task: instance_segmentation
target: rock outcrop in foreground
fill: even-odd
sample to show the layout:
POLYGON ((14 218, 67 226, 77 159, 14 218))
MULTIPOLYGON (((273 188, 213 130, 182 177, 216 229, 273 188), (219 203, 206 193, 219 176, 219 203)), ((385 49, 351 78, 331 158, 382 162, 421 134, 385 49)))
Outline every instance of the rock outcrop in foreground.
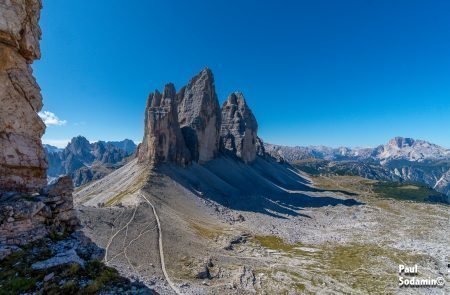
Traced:
POLYGON ((41 142, 41 137, 45 130, 45 126, 37 113, 42 109, 42 97, 40 93, 40 89, 33 76, 30 64, 41 56, 39 44, 41 33, 38 23, 42 5, 40 0, 0 0, 0 139, 0 189, 27 192, 35 192, 46 185, 46 172, 47 164, 44 151, 41 142))
POLYGON ((219 109, 219 104, 214 84, 214 78, 210 69, 205 68, 176 94, 173 84, 167 84, 162 94, 156 91, 149 96, 145 113, 144 139, 138 150, 139 162, 150 162, 154 164, 170 162, 185 166, 192 162, 204 163, 215 158, 221 153, 238 157, 247 164, 254 161, 257 155, 264 154, 262 142, 257 136, 258 123, 241 93, 232 93, 223 105, 222 110, 219 109))
POLYGON ((19 246, 22 246, 42 238, 51 233, 58 234, 62 234, 73 231, 79 223, 74 210, 72 197, 73 187, 72 180, 67 176, 61 178, 54 184, 42 189, 38 196, 32 197, 18 193, 6 193, 0 194, 0 235, 0 260, 13 251, 19 246))
POLYGON ((60 178, 55 184, 46 187, 47 182, 46 173, 47 163, 45 153, 41 141, 41 137, 45 130, 45 126, 38 114, 42 107, 42 98, 39 87, 34 79, 30 65, 34 60, 40 58, 39 42, 41 33, 38 23, 42 6, 41 0, 0 0, 0 186, 0 260, 6 255, 24 245, 41 238, 51 232, 63 235, 74 230, 78 222, 73 206, 73 184, 71 179, 67 177, 60 178))

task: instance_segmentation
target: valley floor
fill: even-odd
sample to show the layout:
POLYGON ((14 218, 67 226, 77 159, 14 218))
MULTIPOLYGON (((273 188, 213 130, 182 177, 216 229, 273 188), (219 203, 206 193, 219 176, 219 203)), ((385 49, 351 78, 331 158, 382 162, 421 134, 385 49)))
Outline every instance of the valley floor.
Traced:
POLYGON ((157 170, 150 170, 132 162, 101 180, 80 189, 75 195, 85 234, 106 251, 104 261, 127 277, 144 282, 149 287, 162 294, 311 294, 442 294, 450 293, 450 282, 448 277, 450 209, 445 205, 412 202, 382 198, 371 190, 370 180, 356 177, 312 177, 285 166, 261 159, 250 167, 228 159, 218 159, 204 166, 197 165, 184 169, 168 165, 157 170), (431 278, 444 277, 447 281, 443 288, 399 288, 398 264, 418 265, 418 278, 431 278), (161 234, 167 276, 174 283, 172 287, 163 273, 158 241, 161 234), (151 204, 155 207, 161 226, 160 233, 151 204))

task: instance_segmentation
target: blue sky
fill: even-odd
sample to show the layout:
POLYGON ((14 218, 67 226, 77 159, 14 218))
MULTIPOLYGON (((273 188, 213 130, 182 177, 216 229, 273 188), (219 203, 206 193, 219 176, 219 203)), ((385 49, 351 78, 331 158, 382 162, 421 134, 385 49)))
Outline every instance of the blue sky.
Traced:
POLYGON ((57 119, 46 113, 54 124, 47 128, 43 141, 60 145, 72 136, 83 135, 90 140, 119 140, 125 138, 141 141, 143 133, 143 113, 148 93, 156 88, 161 89, 166 82, 173 82, 178 89, 206 65, 214 71, 220 103, 233 91, 242 91, 258 120, 260 136, 267 142, 290 145, 375 146, 397 135, 425 139, 450 148, 450 1, 444 1, 243 1, 199 1, 141 0, 119 1, 107 0, 45 1, 40 21, 44 37, 41 42, 42 58, 33 65, 35 75, 42 89, 45 110, 56 115, 57 119))

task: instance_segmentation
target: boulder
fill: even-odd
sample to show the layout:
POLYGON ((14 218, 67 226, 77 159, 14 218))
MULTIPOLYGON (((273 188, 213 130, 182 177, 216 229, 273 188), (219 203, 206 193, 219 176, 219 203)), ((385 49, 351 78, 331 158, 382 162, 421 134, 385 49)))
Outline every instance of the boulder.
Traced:
POLYGON ((84 267, 85 261, 78 256, 75 250, 76 249, 71 249, 67 251, 62 253, 59 253, 53 257, 43 261, 36 262, 31 265, 32 269, 37 270, 39 270, 51 268, 57 266, 68 264, 72 264, 73 263, 78 264, 84 267))
POLYGON ((73 184, 72 179, 68 176, 63 176, 56 180, 53 184, 49 185, 41 190, 41 194, 46 195, 50 197, 68 197, 72 198, 73 188, 73 184))

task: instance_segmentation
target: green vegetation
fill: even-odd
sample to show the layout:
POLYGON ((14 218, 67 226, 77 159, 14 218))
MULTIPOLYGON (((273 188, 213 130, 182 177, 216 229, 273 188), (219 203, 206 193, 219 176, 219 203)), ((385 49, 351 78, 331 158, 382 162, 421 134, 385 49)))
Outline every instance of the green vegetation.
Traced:
POLYGON ((304 284, 298 283, 296 283, 295 286, 297 291, 300 292, 305 292, 306 288, 304 284))
POLYGON ((44 260, 52 257, 52 252, 47 246, 49 239, 44 239, 28 245, 21 250, 10 255, 0 262, 0 295, 5 295, 27 293, 32 293, 39 290, 46 294, 95 294, 116 284, 125 284, 127 280, 120 277, 118 273, 115 269, 105 266, 102 262, 95 260, 87 261, 84 268, 77 264, 64 265, 42 270, 32 270, 31 265, 36 262, 44 260), (55 275, 49 280, 44 283, 44 277, 52 273, 55 275), (88 284, 83 288, 79 287, 82 280, 88 284), (37 286, 38 281, 40 285, 38 290, 37 286))
POLYGON ((190 225, 195 231, 198 235, 204 238, 211 240, 213 240, 219 236, 222 232, 220 229, 215 228, 211 226, 207 227, 208 226, 203 226, 197 223, 191 223, 190 225))
POLYGON ((430 188, 420 184, 408 183, 384 182, 378 182, 373 185, 373 191, 380 196, 385 198, 389 198, 401 200, 408 200, 420 202, 432 201, 437 202, 442 202, 447 199, 445 195, 434 190, 430 188))
POLYGON ((399 263, 414 264, 427 259, 425 256, 415 255, 408 252, 386 247, 368 244, 349 244, 351 245, 325 246, 323 249, 323 254, 320 258, 320 264, 324 266, 324 273, 338 281, 347 281, 352 288, 372 294, 379 294, 387 291, 394 286, 397 278, 395 270, 399 263))
POLYGON ((391 199, 407 201, 424 202, 435 202, 448 204, 448 197, 444 194, 440 193, 429 187, 422 184, 407 182, 402 183, 398 182, 382 181, 371 180, 356 176, 317 176, 312 178, 317 187, 331 191, 344 191, 350 193, 354 193, 362 195, 369 195, 381 199, 391 199))
POLYGON ((117 204, 121 202, 126 196, 135 194, 136 193, 142 188, 146 181, 148 177, 147 173, 142 173, 132 184, 123 191, 119 191, 118 193, 108 200, 102 205, 107 206, 112 206, 117 204))
POLYGON ((22 277, 18 277, 16 278, 14 277, 9 280, 3 285, 2 286, 2 290, 0 290, 0 294, 16 294, 28 291, 30 291, 35 284, 37 280, 22 277))
POLYGON ((315 159, 311 158, 313 159, 298 160, 293 162, 293 165, 298 169, 302 171, 315 176, 320 175, 321 171, 319 169, 327 165, 328 161, 320 159, 315 159))
POLYGON ((345 282, 358 293, 380 294, 396 287, 396 267, 400 264, 416 264, 430 259, 430 257, 423 255, 419 255, 385 246, 381 246, 370 244, 357 244, 335 245, 328 244, 311 246, 307 245, 302 247, 313 248, 317 250, 316 252, 305 251, 298 249, 300 244, 287 244, 281 239, 275 236, 257 236, 253 239, 263 247, 278 251, 285 256, 306 259, 311 262, 301 266, 302 273, 296 272, 296 268, 290 269, 284 269, 272 270, 268 275, 271 279, 275 279, 272 272, 280 271, 288 275, 292 281, 292 286, 299 292, 303 294, 310 291, 308 285, 315 287, 320 287, 326 285, 333 284, 334 281, 345 282))
MULTIPOLYGON (((297 256, 301 255, 306 256, 316 256, 317 254, 316 252, 312 252, 303 250, 300 248, 304 245, 300 243, 291 244, 285 243, 281 238, 274 236, 254 236, 254 240, 262 246, 266 248, 281 252, 282 254, 286 254, 288 256, 297 256)), ((312 248, 311 246, 307 248, 312 248)))
POLYGON ((294 250, 295 245, 290 244, 286 244, 281 238, 274 236, 255 236, 254 239, 262 246, 269 249, 283 251, 288 252, 294 250))
POLYGON ((88 262, 86 270, 90 278, 94 278, 89 285, 84 289, 85 293, 90 294, 95 294, 103 288, 108 282, 116 280, 119 278, 118 272, 114 269, 106 266, 102 262, 95 260, 88 262))
POLYGON ((68 280, 61 288, 61 290, 63 294, 76 294, 78 289, 78 284, 73 280, 68 280))

